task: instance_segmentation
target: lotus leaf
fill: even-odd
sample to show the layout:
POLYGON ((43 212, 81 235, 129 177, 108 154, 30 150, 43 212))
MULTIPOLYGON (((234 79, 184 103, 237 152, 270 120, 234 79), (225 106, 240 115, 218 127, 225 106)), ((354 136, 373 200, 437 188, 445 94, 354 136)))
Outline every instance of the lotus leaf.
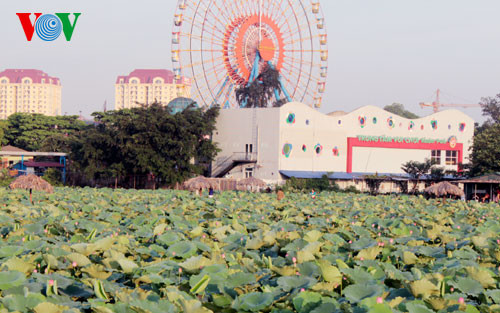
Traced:
POLYGON ((238 297, 234 302, 232 306, 235 309, 244 311, 257 312, 262 310, 269 306, 273 302, 274 296, 270 293, 253 292, 238 297))
POLYGON ((310 312, 311 311, 320 305, 322 298, 321 294, 314 292, 310 292, 306 291, 301 293, 293 299, 293 303, 294 307, 297 311, 297 312, 302 313, 310 312))
POLYGON ((465 293, 471 295, 477 295, 483 292, 484 290, 481 284, 476 280, 471 278, 465 277, 459 277, 454 281, 450 281, 449 284, 460 290, 465 293))
POLYGON ((169 256, 173 256, 183 258, 188 258, 196 254, 197 250, 197 249, 196 245, 189 241, 183 241, 175 243, 168 248, 167 252, 169 256))
POLYGON ((0 290, 5 290, 14 287, 23 285, 26 280, 25 276, 23 273, 16 271, 6 271, 4 272, 0 272, 0 290))
POLYGON ((355 284, 349 286, 345 288, 344 293, 346 299, 353 303, 357 303, 361 301, 366 298, 378 296, 382 294, 383 290, 380 286, 372 285, 355 284))

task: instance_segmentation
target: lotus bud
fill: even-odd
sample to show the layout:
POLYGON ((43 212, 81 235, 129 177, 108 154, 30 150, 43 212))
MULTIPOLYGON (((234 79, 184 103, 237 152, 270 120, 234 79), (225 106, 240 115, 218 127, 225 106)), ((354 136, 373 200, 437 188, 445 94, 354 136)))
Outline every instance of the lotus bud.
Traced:
POLYGON ((73 261, 75 262, 72 262, 72 266, 75 267, 77 267, 77 262, 73 261))
POLYGON ((454 292, 454 288, 452 286, 450 289, 451 292, 454 292))
POLYGON ((460 297, 458 301, 460 305, 461 304, 464 304, 465 302, 464 298, 462 297, 460 297))
POLYGON ((183 270, 181 269, 183 268, 179 268, 178 272, 179 270, 179 274, 181 274, 183 270))
POLYGON ((377 297, 377 300, 376 300, 378 304, 382 304, 383 302, 383 298, 381 297, 377 297))
POLYGON ((306 290, 303 288, 302 287, 300 291, 303 292, 306 290))
POLYGON ((49 286, 53 286, 54 284, 54 280, 49 280, 49 286))
POLYGON ((293 257, 292 260, 294 264, 298 262, 297 261, 296 257, 293 257))

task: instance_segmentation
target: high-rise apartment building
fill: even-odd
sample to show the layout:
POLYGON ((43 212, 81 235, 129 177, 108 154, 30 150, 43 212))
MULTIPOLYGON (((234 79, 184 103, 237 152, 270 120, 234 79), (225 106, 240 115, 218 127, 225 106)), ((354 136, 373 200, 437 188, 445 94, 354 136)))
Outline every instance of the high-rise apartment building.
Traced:
POLYGON ((181 77, 180 79, 177 79, 172 71, 163 69, 136 69, 127 76, 118 76, 115 87, 115 109, 120 109, 136 107, 143 105, 148 105, 157 102, 166 105, 175 98, 182 97, 189 98, 191 93, 191 83, 189 79, 181 77))
POLYGON ((40 70, 28 69, 8 69, 0 73, 0 119, 5 119, 10 115, 16 113, 37 113, 52 116, 61 114, 61 86, 59 78, 52 77, 40 70))

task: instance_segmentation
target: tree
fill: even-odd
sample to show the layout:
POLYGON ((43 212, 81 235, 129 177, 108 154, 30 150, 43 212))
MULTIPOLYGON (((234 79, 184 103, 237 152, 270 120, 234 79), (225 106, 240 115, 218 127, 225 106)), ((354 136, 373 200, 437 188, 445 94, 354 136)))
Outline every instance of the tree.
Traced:
POLYGON ((481 104, 480 102, 483 112, 483 116, 487 116, 488 118, 488 123, 491 124, 496 124, 500 123, 500 94, 497 94, 496 97, 487 97, 482 99, 481 104))
POLYGON ((415 119, 419 118, 419 116, 405 109, 403 104, 395 103, 391 104, 393 105, 388 105, 384 107, 384 110, 405 118, 410 119, 415 119))
POLYGON ((6 138, 5 134, 8 128, 8 124, 6 120, 1 120, 0 123, 0 147, 7 144, 8 142, 7 138, 6 138))
POLYGON ((493 124, 484 126, 480 129, 476 129, 470 160, 471 162, 471 175, 476 176, 494 172, 500 172, 500 123, 495 123, 493 124))
POLYGON ((183 181, 194 173, 201 173, 204 169, 206 164, 211 162, 215 157, 218 150, 215 144, 211 140, 211 135, 215 128, 215 124, 219 110, 217 106, 205 111, 191 106, 179 113, 173 115, 169 108, 155 103, 149 106, 123 110, 94 113, 95 125, 85 130, 72 145, 72 170, 85 173, 87 178, 91 181, 116 182, 124 182, 127 178, 139 176, 146 177, 153 177, 164 185, 171 185, 183 181))
POLYGON ((416 181, 412 190, 412 193, 416 193, 420 180, 423 175, 427 175, 435 164, 434 162, 428 159, 427 159, 423 162, 413 161, 409 161, 403 164, 401 168, 402 170, 410 176, 410 178, 416 181))
MULTIPOLYGON (((85 123, 79 120, 77 116, 47 116, 40 114, 17 113, 9 116, 7 120, 7 129, 4 134, 8 144, 30 151, 36 151, 41 149, 45 140, 53 136, 58 137, 60 141, 62 136, 70 136, 75 134, 85 128, 85 123)), ((55 145, 49 145, 56 150, 55 145)), ((46 151, 54 150, 50 149, 46 151)))
POLYGON ((470 174, 474 176, 500 171, 500 93, 493 98, 490 97, 482 99, 481 105, 483 110, 483 116, 488 117, 487 121, 480 127, 476 127, 470 160, 470 174))
MULTIPOLYGON (((241 107, 252 108, 259 108, 268 107, 271 100, 275 95, 275 90, 277 90, 279 95, 282 93, 280 79, 280 75, 279 71, 270 65, 266 64, 263 70, 255 80, 249 84, 242 85, 235 91, 236 95, 237 101, 241 107)), ((283 106, 282 105, 287 102, 283 100, 278 100, 272 105, 275 107, 283 106)))

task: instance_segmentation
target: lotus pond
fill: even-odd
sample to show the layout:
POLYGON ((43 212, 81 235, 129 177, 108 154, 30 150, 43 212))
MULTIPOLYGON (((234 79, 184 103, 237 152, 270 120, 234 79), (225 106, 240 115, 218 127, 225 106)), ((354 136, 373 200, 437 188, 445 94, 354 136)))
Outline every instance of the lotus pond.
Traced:
POLYGON ((434 200, 405 196, 394 197, 331 193, 321 193, 315 201, 307 195, 289 193, 280 203, 273 194, 223 193, 212 199, 196 197, 190 193, 175 191, 136 191, 57 188, 55 194, 34 193, 35 205, 30 205, 26 192, 0 189, 0 312, 181 312, 325 312, 490 312, 500 310, 499 268, 500 262, 500 206, 493 204, 450 202, 444 205, 434 200))

